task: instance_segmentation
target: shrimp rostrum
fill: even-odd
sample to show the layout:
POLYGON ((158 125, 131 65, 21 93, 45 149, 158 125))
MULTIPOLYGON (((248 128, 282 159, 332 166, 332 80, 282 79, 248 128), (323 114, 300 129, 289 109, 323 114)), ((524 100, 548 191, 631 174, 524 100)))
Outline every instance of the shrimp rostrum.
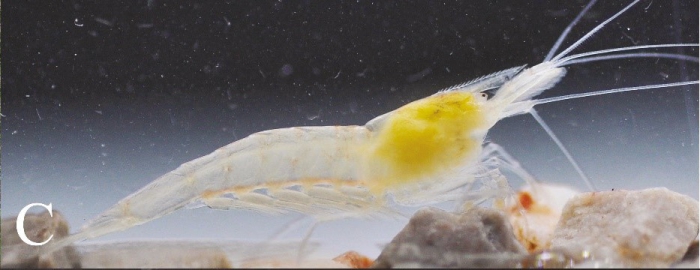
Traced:
POLYGON ((524 66, 507 69, 469 82, 448 88, 377 117, 361 126, 323 126, 283 128, 259 132, 220 148, 210 154, 183 164, 130 195, 86 224, 81 231, 58 242, 55 246, 127 229, 168 214, 189 204, 201 203, 216 209, 247 209, 267 213, 299 212, 316 218, 386 216, 395 214, 389 204, 418 205, 458 199, 473 182, 490 177, 484 171, 489 159, 499 155, 498 151, 484 150, 484 140, 489 130, 501 119, 516 115, 530 113, 535 105, 572 98, 635 90, 697 84, 692 81, 610 90, 538 100, 533 98, 556 84, 566 73, 565 66, 578 63, 627 57, 662 57, 685 61, 698 61, 694 56, 643 52, 618 54, 622 52, 673 47, 697 47, 699 44, 668 44, 627 47, 570 55, 571 51, 609 22, 634 5, 635 1, 557 55, 529 68, 524 66))

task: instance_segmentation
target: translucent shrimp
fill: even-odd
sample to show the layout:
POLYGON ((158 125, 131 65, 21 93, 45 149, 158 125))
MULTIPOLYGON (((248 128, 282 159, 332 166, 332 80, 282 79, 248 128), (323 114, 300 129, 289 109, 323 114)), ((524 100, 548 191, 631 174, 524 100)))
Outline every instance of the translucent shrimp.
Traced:
MULTIPOLYGON (((610 53, 670 47, 697 47, 699 44, 669 44, 637 46, 570 55, 571 51, 612 20, 634 5, 636 0, 556 56, 530 68, 515 67, 446 89, 375 118, 361 126, 292 127, 259 132, 220 148, 210 154, 183 164, 123 199, 88 223, 77 233, 47 246, 50 250, 72 242, 127 229, 171 213, 189 204, 202 203, 215 209, 246 209, 273 214, 292 211, 306 214, 320 220, 348 217, 384 217, 398 215, 391 207, 391 202, 401 205, 419 205, 463 198, 465 188, 479 180, 493 178, 483 170, 491 158, 504 159, 505 154, 496 147, 483 148, 486 134, 500 119, 530 112, 535 105, 569 98, 646 89, 698 84, 694 81, 611 90, 539 100, 533 98, 556 84, 566 73, 564 66, 576 63, 613 59, 620 55, 610 53), (491 98, 485 91, 494 91, 491 98)), ((688 55, 637 53, 634 57, 664 57, 682 60, 698 60, 688 55)), ((476 194, 477 200, 508 192, 504 189, 476 194)))

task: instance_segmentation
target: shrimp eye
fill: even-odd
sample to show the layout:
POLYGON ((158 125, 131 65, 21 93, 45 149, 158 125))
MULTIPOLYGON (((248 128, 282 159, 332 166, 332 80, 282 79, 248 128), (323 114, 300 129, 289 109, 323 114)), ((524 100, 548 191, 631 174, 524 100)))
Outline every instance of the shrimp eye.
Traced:
POLYGON ((486 100, 490 99, 493 95, 490 93, 485 92, 481 92, 480 95, 481 98, 485 100, 486 100))

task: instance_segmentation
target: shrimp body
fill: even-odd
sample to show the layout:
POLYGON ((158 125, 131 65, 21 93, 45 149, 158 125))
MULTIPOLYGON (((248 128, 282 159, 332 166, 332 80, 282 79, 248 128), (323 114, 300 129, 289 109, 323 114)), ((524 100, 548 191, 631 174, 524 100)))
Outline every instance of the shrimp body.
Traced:
POLYGON ((440 194, 439 187, 464 185, 470 178, 458 175, 477 164, 485 134, 489 127, 484 114, 485 97, 479 91, 444 91, 408 104, 396 110, 373 119, 363 126, 332 126, 283 128, 259 132, 220 148, 210 154, 183 164, 127 197, 82 227, 81 231, 65 239, 71 241, 96 237, 107 233, 126 229, 165 215, 192 203, 199 201, 213 208, 225 209, 240 208, 269 213, 299 212, 313 216, 322 216, 342 213, 373 214, 387 214, 392 211, 386 209, 387 195, 392 195, 396 202, 414 205, 416 192, 440 194), (436 185, 441 180, 444 185, 436 185))

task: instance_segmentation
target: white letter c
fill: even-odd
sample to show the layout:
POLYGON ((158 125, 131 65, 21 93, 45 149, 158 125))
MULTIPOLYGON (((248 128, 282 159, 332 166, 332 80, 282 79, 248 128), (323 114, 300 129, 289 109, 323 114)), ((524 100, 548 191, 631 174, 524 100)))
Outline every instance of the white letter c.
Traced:
POLYGON ((19 236, 21 240, 29 245, 34 246, 40 246, 45 244, 51 240, 53 236, 53 234, 46 240, 40 243, 34 242, 27 237, 23 225, 25 216, 27 211, 32 207, 37 206, 41 206, 48 210, 51 217, 53 217, 52 212, 52 204, 50 203, 47 205, 39 203, 33 203, 24 207, 20 212, 17 218, 16 224, 16 228, 19 236))

